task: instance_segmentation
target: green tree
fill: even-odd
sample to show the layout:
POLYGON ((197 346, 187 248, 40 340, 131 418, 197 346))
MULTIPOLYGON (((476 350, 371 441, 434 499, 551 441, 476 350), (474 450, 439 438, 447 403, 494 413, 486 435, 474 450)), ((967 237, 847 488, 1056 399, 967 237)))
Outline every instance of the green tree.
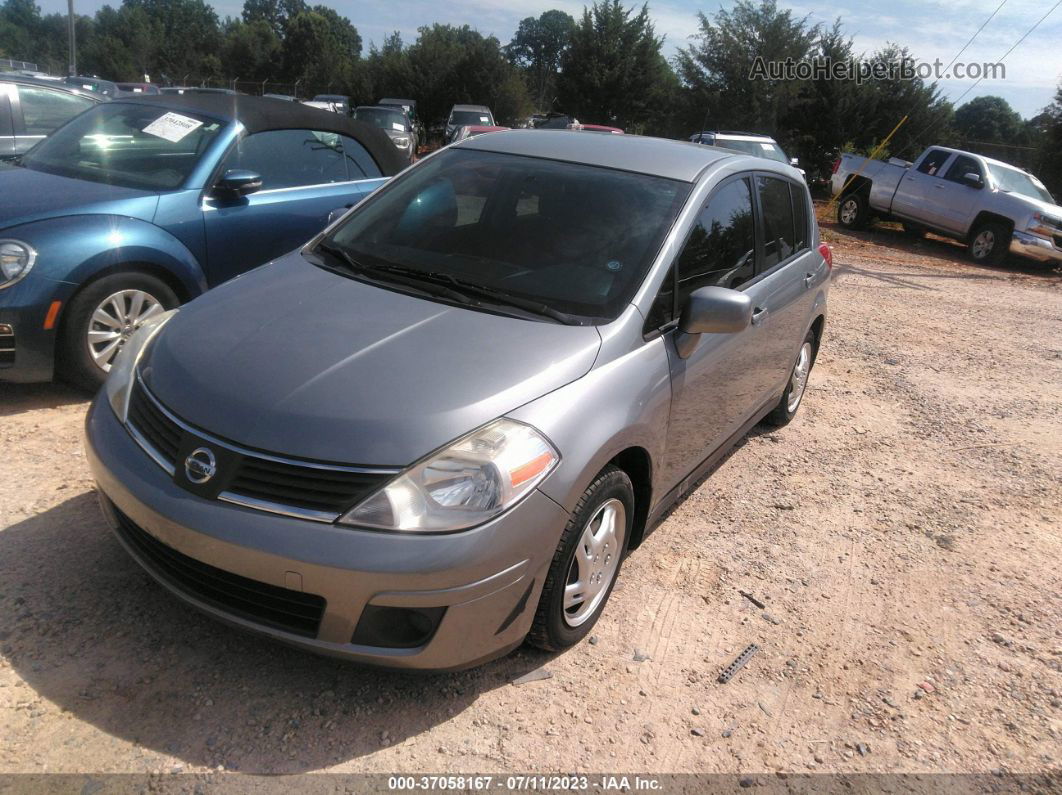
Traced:
POLYGON ((226 26, 221 52, 221 62, 224 73, 232 79, 255 81, 265 81, 279 74, 277 63, 281 49, 281 42, 267 21, 260 19, 250 22, 245 22, 238 20, 230 20, 226 26))
POLYGON ((281 51, 281 60, 286 77, 290 82, 300 81, 300 94, 309 94, 348 90, 353 81, 362 46, 360 34, 348 20, 326 6, 316 6, 297 14, 288 21, 281 51))
POLYGON ((22 60, 34 61, 36 45, 40 38, 42 20, 39 6, 32 0, 6 0, 0 8, 0 52, 6 57, 22 60))
POLYGON ((568 13, 558 10, 548 10, 537 18, 527 17, 521 21, 511 42, 505 49, 510 61, 524 72, 536 107, 546 111, 551 104, 562 59, 570 43, 576 22, 568 13))
POLYGON ((731 10, 720 10, 710 19, 701 12, 698 16, 700 29, 693 44, 680 50, 675 59, 676 70, 684 87, 687 124, 698 127, 706 122, 708 129, 743 129, 775 135, 779 133, 779 123, 794 105, 802 87, 801 82, 794 80, 753 78, 754 68, 763 63, 808 60, 818 42, 831 52, 844 55, 844 41, 831 38, 823 43, 820 28, 809 24, 807 18, 796 18, 791 11, 779 9, 775 0, 762 0, 757 4, 749 0, 739 0, 731 10))
POLYGON ((298 14, 308 9, 307 3, 303 0, 245 0, 242 12, 242 19, 245 23, 264 22, 268 24, 278 38, 283 39, 288 22, 298 14))
POLYGON ((396 97, 405 98, 417 93, 413 79, 410 59, 399 32, 395 31, 385 37, 380 47, 372 46, 364 65, 364 69, 357 87, 357 94, 367 102, 373 102, 385 97, 396 97))
POLYGON ((625 8, 619 0, 601 0, 588 7, 573 32, 570 46, 564 54, 561 73, 558 79, 558 98, 562 110, 586 122, 618 125, 625 128, 639 128, 652 118, 658 119, 677 88, 675 76, 661 53, 663 38, 657 37, 646 4, 635 14, 635 8, 625 8))
MULTIPOLYGON (((145 70, 155 79, 165 75, 174 80, 182 80, 186 74, 193 80, 207 77, 204 62, 208 55, 216 55, 220 48, 221 35, 217 13, 203 0, 125 0, 118 14, 132 14, 137 8, 145 14, 150 27, 152 48, 150 68, 145 70)), ((138 54, 126 54, 132 58, 137 59, 138 54)))
POLYGON ((1040 165, 1038 169, 1040 177, 1055 197, 1062 197, 1062 83, 1060 83, 1053 101, 1044 111, 1042 134, 1040 138, 1039 155, 1040 165))
POLYGON ((1024 138, 1023 120, 1004 98, 996 96, 982 96, 969 101, 955 111, 954 126, 957 133, 965 140, 994 143, 1021 144, 1024 138))

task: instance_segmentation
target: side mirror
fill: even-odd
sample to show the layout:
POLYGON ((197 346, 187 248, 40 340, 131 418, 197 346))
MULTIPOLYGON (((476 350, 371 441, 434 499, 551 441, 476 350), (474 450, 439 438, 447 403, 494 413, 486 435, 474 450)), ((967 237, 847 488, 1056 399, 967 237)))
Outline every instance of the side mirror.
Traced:
POLYGON ((749 296, 739 291, 721 287, 703 287, 691 293, 682 309, 679 321, 680 334, 676 338, 676 345, 680 354, 684 358, 690 354, 695 346, 697 335, 708 333, 738 333, 748 328, 751 322, 753 310, 752 302, 749 296))
POLYGON ((799 165, 799 158, 795 157, 791 157, 789 162, 791 166, 795 167, 799 165))
POLYGON ((227 170, 214 186, 214 194, 226 197, 239 197, 251 194, 262 188, 262 179, 259 174, 248 170, 238 169, 227 170))
POLYGON ((964 184, 971 188, 980 189, 985 187, 980 174, 973 172, 968 172, 963 175, 962 180, 964 184))

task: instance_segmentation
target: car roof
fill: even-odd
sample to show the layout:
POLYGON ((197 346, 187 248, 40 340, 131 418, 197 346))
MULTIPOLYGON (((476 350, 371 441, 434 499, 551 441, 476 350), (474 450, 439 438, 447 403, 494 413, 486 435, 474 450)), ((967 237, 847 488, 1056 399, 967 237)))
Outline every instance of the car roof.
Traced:
POLYGON ((180 95, 168 94, 119 97, 111 102, 154 106, 164 110, 200 113, 227 121, 239 121, 249 134, 272 130, 297 129, 309 129, 346 135, 360 142, 370 153, 385 176, 392 176, 407 165, 403 160, 387 135, 375 126, 351 119, 344 115, 285 100, 234 94, 193 93, 180 95))
POLYGON ((107 96, 95 91, 83 89, 77 86, 66 83, 62 78, 55 79, 29 76, 12 73, 0 73, 0 81, 5 82, 19 83, 32 86, 44 87, 84 97, 100 102, 108 100, 107 96))
POLYGON ((742 156, 736 153, 684 141, 629 135, 597 134, 579 131, 538 129, 499 132, 468 139, 452 145, 457 148, 496 152, 557 160, 629 171, 694 183, 702 171, 711 164, 723 159, 742 156))
POLYGON ((934 145, 926 148, 928 149, 942 150, 951 153, 979 158, 992 165, 996 165, 1028 174, 1032 173, 1022 167, 967 150, 963 150, 940 145, 934 145))

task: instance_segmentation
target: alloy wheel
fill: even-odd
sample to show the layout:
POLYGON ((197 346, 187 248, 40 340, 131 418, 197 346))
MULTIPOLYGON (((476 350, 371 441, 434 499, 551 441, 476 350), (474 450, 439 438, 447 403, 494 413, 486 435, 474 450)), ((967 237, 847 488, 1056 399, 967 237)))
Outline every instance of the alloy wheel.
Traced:
POLYGON ((96 365, 104 372, 109 371, 117 354, 132 335, 145 321, 163 312, 164 308, 157 298, 144 291, 136 289, 127 289, 115 293, 104 299, 92 313, 87 332, 88 349, 96 365))
POLYGON ((992 252, 995 242, 995 236, 992 230, 986 229, 978 234, 974 240, 972 247, 972 255, 977 259, 984 259, 992 252))
POLYGON ((791 414, 797 410, 807 385, 811 367, 812 357, 812 347, 810 342, 805 342, 802 346, 792 373, 790 383, 789 398, 787 404, 787 410, 791 414))
POLYGON ((626 512, 624 504, 618 499, 612 498, 603 503, 585 525, 569 569, 564 592, 563 609, 565 623, 571 627, 578 627, 591 617, 607 594, 618 570, 625 541, 626 526, 626 512))
POLYGON ((857 201, 853 198, 849 198, 843 202, 840 215, 842 223, 849 225, 854 223, 859 211, 859 206, 857 201))

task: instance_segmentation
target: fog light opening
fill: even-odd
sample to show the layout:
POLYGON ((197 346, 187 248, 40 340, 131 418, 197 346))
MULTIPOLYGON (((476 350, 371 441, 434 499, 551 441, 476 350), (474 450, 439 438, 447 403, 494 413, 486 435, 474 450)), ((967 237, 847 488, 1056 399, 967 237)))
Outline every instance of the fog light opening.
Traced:
POLYGON ((368 605, 363 611, 351 640, 352 644, 382 648, 397 648, 401 649, 416 648, 426 645, 432 638, 445 612, 446 607, 420 608, 408 608, 368 605))

